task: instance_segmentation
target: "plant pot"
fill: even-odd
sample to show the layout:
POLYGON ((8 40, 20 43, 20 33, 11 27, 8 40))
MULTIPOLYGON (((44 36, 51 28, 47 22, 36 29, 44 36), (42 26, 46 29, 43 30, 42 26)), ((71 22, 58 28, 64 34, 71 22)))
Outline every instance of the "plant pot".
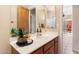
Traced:
POLYGON ((16 43, 17 45, 21 47, 25 46, 25 45, 27 42, 25 38, 21 37, 19 37, 17 42, 16 43))
POLYGON ((27 38, 18 38, 18 41, 16 43, 18 46, 23 47, 29 45, 33 43, 33 40, 31 40, 27 38))

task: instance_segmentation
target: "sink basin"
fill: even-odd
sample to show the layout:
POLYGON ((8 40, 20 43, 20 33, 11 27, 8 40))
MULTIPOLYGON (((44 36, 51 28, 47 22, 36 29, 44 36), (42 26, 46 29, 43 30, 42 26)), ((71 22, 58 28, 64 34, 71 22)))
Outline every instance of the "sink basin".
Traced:
POLYGON ((35 34, 32 38, 35 40, 43 39, 47 39, 51 37, 52 37, 52 33, 55 34, 57 33, 51 32, 53 33, 49 32, 43 32, 45 33, 41 33, 41 35, 37 34, 39 35, 35 34))
POLYGON ((50 35, 48 34, 42 33, 41 35, 37 36, 37 38, 42 39, 44 39, 50 37, 50 35))

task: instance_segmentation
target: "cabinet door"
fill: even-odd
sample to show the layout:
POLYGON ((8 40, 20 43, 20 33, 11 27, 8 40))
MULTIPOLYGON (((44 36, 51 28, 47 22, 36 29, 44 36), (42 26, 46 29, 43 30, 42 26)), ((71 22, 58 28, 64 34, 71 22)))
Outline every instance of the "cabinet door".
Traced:
POLYGON ((55 40, 54 47, 55 47, 54 50, 55 54, 58 54, 58 36, 55 40))
POLYGON ((18 11, 17 9, 18 13, 18 22, 17 20, 18 24, 17 23, 18 27, 19 28, 20 28, 24 30, 28 30, 29 32, 29 9, 25 8, 21 6, 18 6, 18 11))
POLYGON ((58 54, 58 43, 55 43, 55 48, 54 51, 55 49, 55 54, 58 54))
POLYGON ((53 45, 54 47, 54 41, 55 40, 51 41, 48 43, 44 45, 44 52, 45 52, 51 48, 53 45))
POLYGON ((54 54, 54 47, 52 47, 47 51, 46 52, 45 54, 54 54))
POLYGON ((42 47, 40 48, 30 54, 43 54, 43 48, 42 47))
POLYGON ((50 54, 54 54, 54 47, 51 47, 49 53, 50 54))

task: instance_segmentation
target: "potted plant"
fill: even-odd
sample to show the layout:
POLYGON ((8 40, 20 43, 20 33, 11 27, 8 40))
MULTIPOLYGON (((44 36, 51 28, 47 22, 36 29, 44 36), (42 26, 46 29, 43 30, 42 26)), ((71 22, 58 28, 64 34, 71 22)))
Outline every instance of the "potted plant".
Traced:
POLYGON ((16 37, 17 35, 16 34, 16 30, 17 29, 13 28, 11 30, 11 37, 16 37))
POLYGON ((27 42, 28 37, 28 33, 30 32, 26 31, 23 31, 23 30, 19 28, 20 29, 17 29, 16 33, 18 37, 18 41, 16 43, 17 45, 22 46, 28 45, 28 40, 27 42))
POLYGON ((18 42, 23 42, 24 41, 24 37, 23 30, 19 28, 20 29, 17 29, 16 33, 18 37, 18 42))

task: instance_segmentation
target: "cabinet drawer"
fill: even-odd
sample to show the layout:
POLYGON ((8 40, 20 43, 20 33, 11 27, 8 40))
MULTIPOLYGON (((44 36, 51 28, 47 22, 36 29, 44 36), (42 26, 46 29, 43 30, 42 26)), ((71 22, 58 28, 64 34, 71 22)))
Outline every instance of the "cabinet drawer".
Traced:
POLYGON ((54 40, 50 42, 45 45, 44 46, 44 52, 46 52, 50 47, 54 46, 54 40))
POLYGON ((40 48, 30 54, 43 54, 43 48, 42 47, 40 48))

